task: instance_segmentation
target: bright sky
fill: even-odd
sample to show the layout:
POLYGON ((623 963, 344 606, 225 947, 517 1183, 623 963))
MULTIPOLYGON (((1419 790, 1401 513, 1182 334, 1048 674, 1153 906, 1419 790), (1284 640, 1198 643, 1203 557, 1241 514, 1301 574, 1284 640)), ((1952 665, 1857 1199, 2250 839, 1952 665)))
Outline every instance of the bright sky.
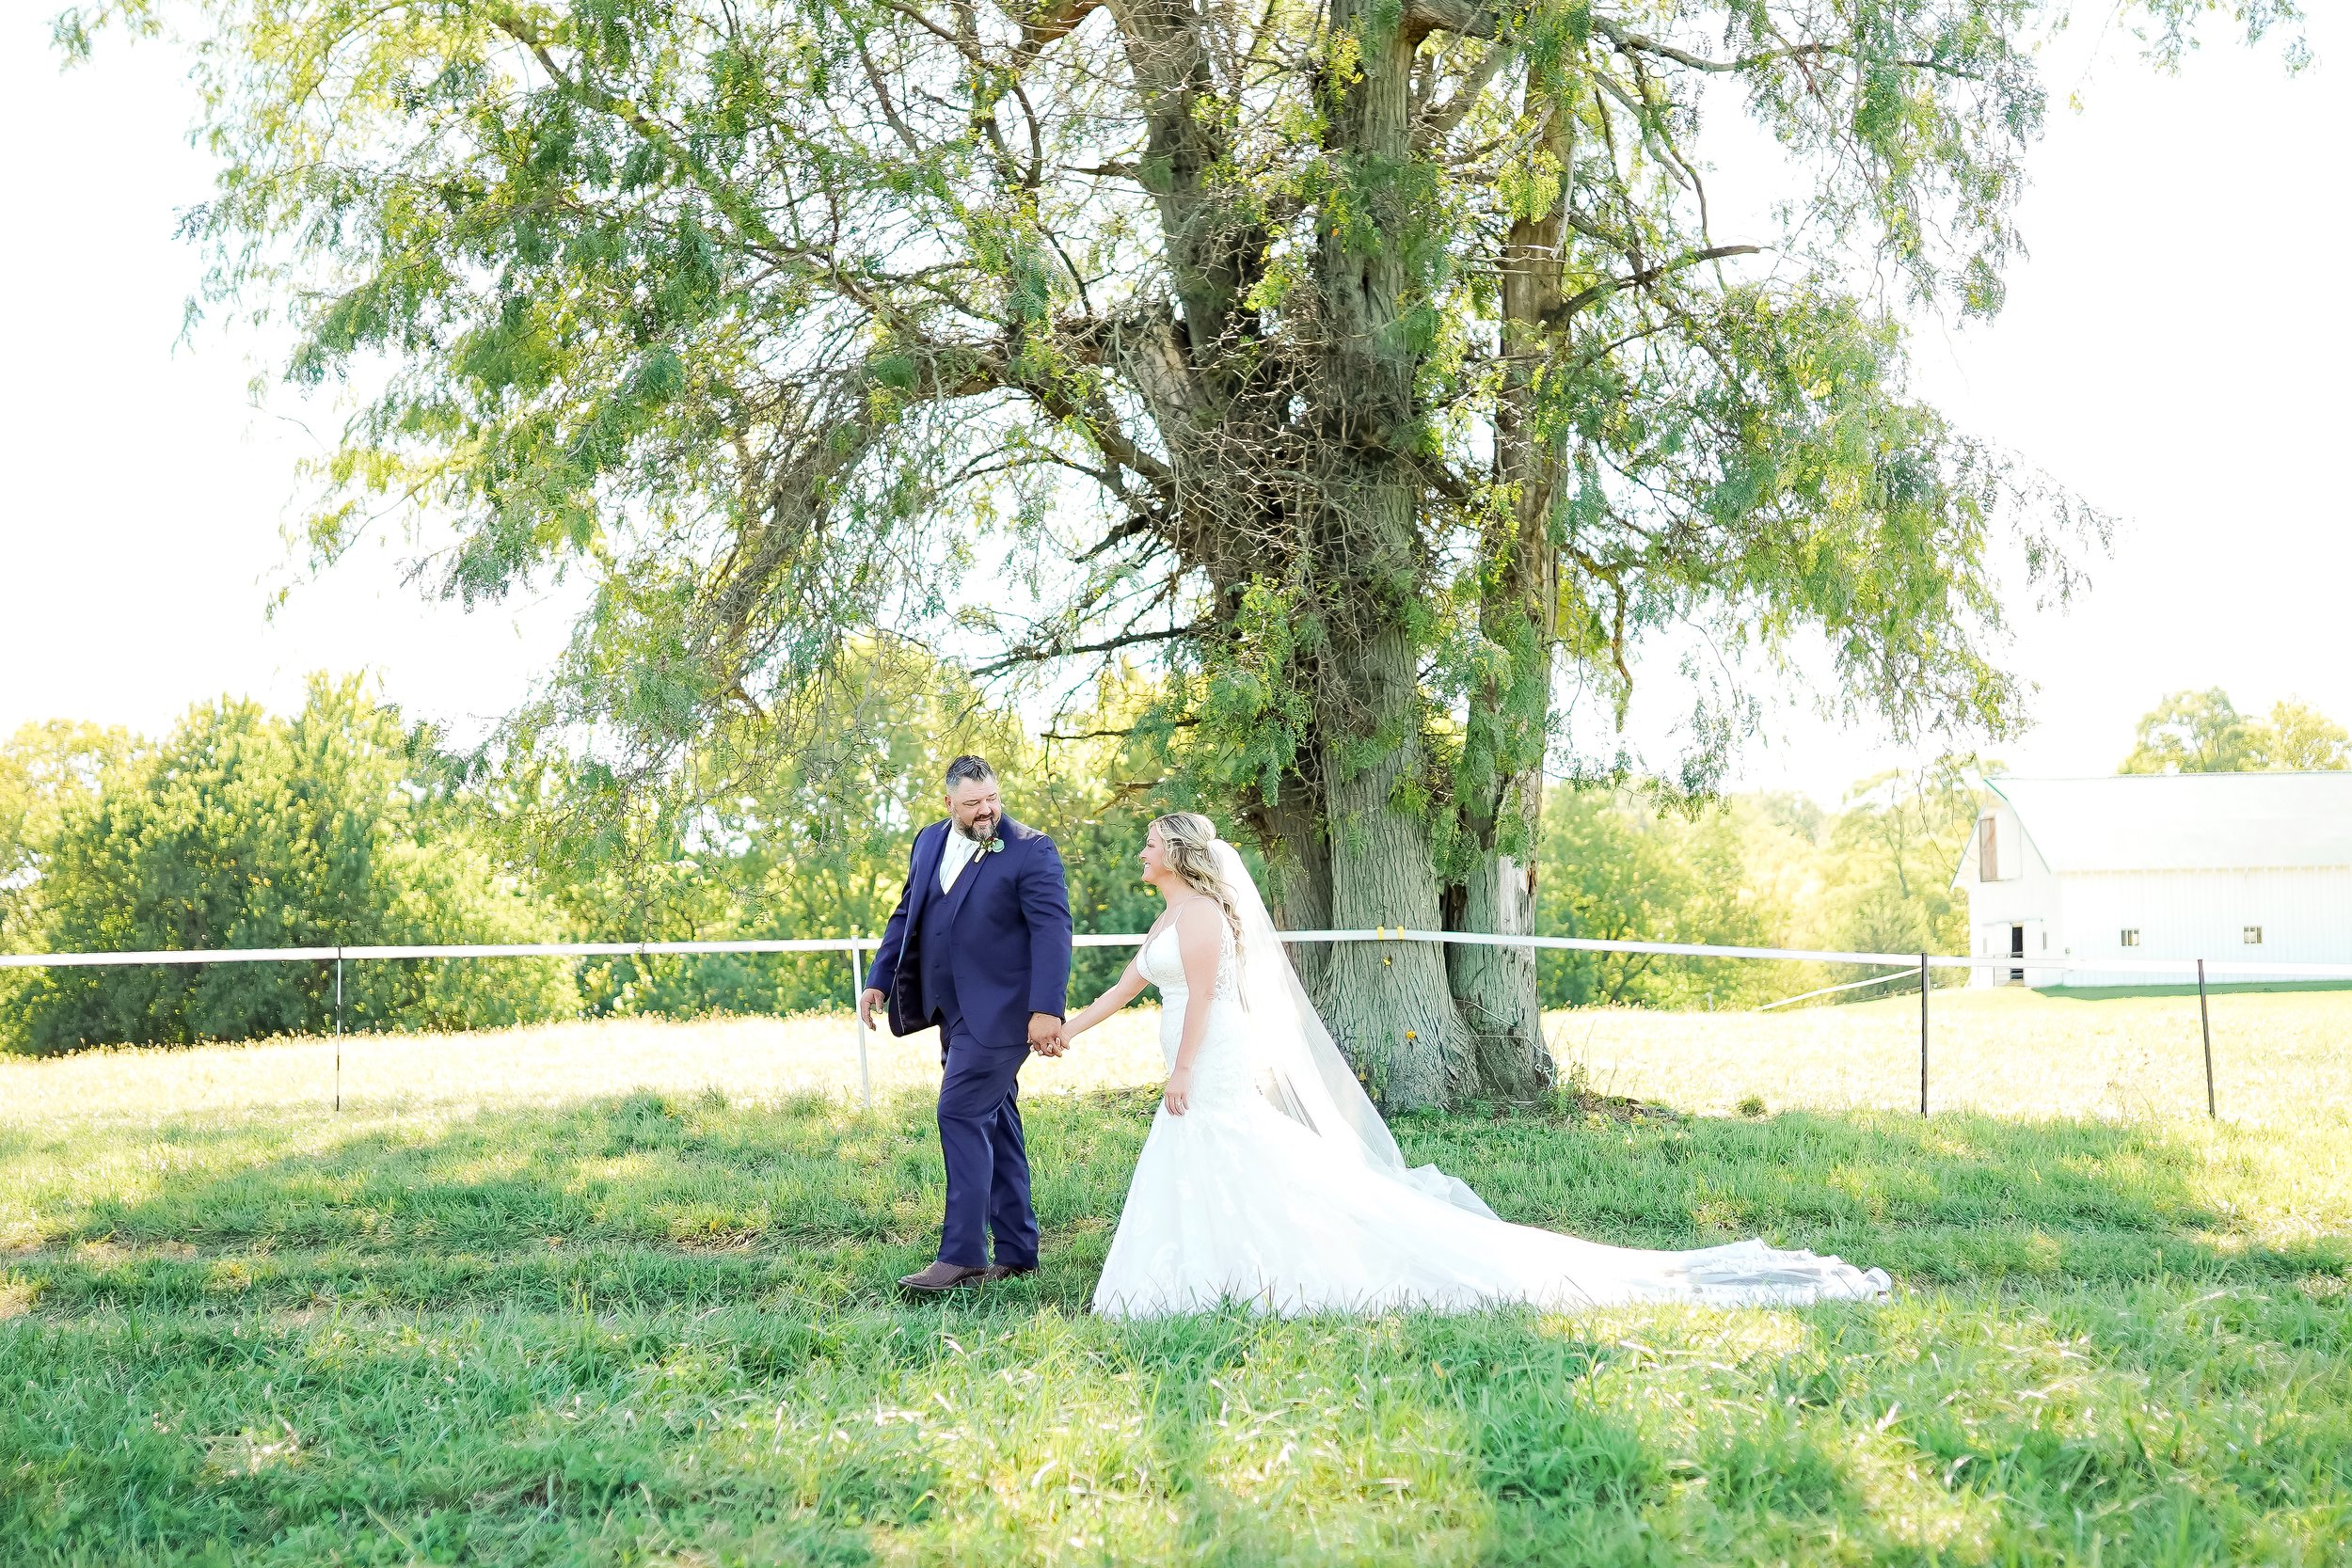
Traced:
MULTIPOLYGON (((2089 69, 2090 36, 2077 36, 2048 81, 2057 105, 2021 217, 2032 258, 2014 268, 2010 307, 1996 325, 1932 332, 1918 344, 1921 388, 1967 428, 2008 447, 2124 520, 2113 557, 2094 565, 2092 594, 2065 616, 2022 615, 2015 664, 2041 686, 2032 735, 1999 751, 2020 772, 2109 772, 2129 746, 2132 721, 2169 689, 2221 685, 2247 709, 2293 695, 2352 724, 2352 658, 2345 654, 2352 507, 2331 459, 2352 423, 2352 300, 2340 282, 2352 225, 2344 176, 2325 149, 2352 146, 2352 17, 2330 6, 2309 25, 2319 65, 2290 79, 2275 51, 2210 46, 2169 79, 2111 48, 2089 69)), ((60 74, 46 41, 46 7, 10 8, 0 24, 0 143, 39 151, 16 162, 15 236, 0 252, 11 373, 0 397, 0 735, 27 719, 73 716, 159 731, 191 703, 229 691, 291 706, 306 672, 372 670, 406 708, 469 729, 509 705, 562 640, 561 607, 542 603, 465 614, 402 586, 394 551, 369 548, 266 618, 290 558, 278 531, 300 490, 294 467, 321 444, 297 420, 319 416, 273 385, 264 413, 248 401, 265 341, 218 325, 177 341, 199 259, 173 235, 177 214, 208 194, 208 162, 185 144, 193 101, 168 51, 110 42, 92 68, 60 74)), ((1749 754, 1739 783, 1836 796, 1851 779, 1903 758, 1790 710, 1749 754)))

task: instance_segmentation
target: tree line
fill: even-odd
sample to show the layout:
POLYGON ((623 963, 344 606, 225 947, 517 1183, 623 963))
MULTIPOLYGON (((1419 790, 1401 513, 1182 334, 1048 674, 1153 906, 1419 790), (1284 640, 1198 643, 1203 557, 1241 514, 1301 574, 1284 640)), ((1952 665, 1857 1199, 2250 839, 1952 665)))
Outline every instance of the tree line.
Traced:
MULTIPOLYGON (((626 789, 594 757, 456 752, 356 680, 313 677, 300 711, 281 718, 236 699, 199 705, 160 740, 72 721, 25 725, 0 749, 0 947, 18 952, 844 936, 880 932, 901 885, 911 828, 932 817, 944 763, 962 749, 992 754, 1012 784, 1012 810, 1050 825, 1063 849, 1080 930, 1138 930, 1155 912, 1132 860, 1151 814, 1193 800, 1175 781, 1122 775, 1116 748, 1100 738, 1036 740, 946 668, 914 657, 872 656, 851 695, 825 705, 823 733, 741 791, 685 810, 626 789)), ((350 1030, 472 1028, 579 1016, 782 1013, 842 1006, 850 990, 847 958, 832 955, 364 961, 345 965, 342 1017, 350 1030)), ((269 963, 0 971, 0 1047, 50 1053, 97 1043, 166 1044, 328 1030, 336 1019, 332 964, 269 963)), ((1123 955, 1082 951, 1074 984, 1097 988, 1114 978, 1123 955)))
MULTIPOLYGON (((1157 911, 1132 858, 1152 814, 1214 803, 1158 764, 1133 720, 1154 700, 1148 681, 1104 682, 1084 731, 1036 736, 947 665, 878 644, 798 751, 757 771, 762 787, 682 813, 619 790, 593 761, 454 750, 355 679, 312 678, 300 711, 284 718, 234 699, 197 705, 160 740, 66 721, 24 725, 0 750, 0 947, 19 952, 838 936, 879 933, 900 887, 911 829, 932 816, 940 770, 959 750, 984 750, 1007 774, 1012 810, 1054 832, 1063 849, 1080 931, 1138 932, 1157 911)), ((1959 951, 1965 944, 1965 902, 1949 882, 1978 811, 1974 756, 1861 780, 1835 808, 1788 793, 1735 794, 1698 803, 1626 789, 1554 784, 1546 793, 1535 855, 1534 930, 1541 935, 1877 952, 1959 951)), ((341 1015, 349 1030, 446 1030, 585 1016, 779 1014, 843 1006, 850 975, 840 955, 387 960, 346 965, 341 1015)), ((0 971, 0 1048, 48 1053, 97 1043, 167 1044, 326 1031, 336 1020, 331 966, 299 963, 0 971)), ((2140 721, 2123 772, 2352 766, 2352 742, 2333 721, 2293 702, 2249 722, 2220 690, 2171 693, 2140 721)), ((1850 975, 1823 965, 1552 952, 1535 960, 1541 1005, 1742 1008, 1850 975)), ((1123 951, 1081 950, 1074 988, 1088 995, 1115 977, 1123 951)))

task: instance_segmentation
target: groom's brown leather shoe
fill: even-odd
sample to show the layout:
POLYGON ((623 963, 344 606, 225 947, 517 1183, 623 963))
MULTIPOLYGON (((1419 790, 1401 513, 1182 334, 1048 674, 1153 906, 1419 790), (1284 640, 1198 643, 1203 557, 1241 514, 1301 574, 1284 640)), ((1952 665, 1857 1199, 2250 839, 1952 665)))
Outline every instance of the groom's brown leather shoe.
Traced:
POLYGON ((990 1265, 986 1271, 986 1280, 991 1283, 1036 1273, 1038 1265, 1034 1263, 1021 1264, 1005 1264, 997 1263, 990 1265))
POLYGON ((916 1274, 901 1277, 898 1283, 903 1290, 919 1294, 940 1294, 961 1288, 977 1285, 991 1277, 988 1268, 960 1266, 939 1259, 916 1274))

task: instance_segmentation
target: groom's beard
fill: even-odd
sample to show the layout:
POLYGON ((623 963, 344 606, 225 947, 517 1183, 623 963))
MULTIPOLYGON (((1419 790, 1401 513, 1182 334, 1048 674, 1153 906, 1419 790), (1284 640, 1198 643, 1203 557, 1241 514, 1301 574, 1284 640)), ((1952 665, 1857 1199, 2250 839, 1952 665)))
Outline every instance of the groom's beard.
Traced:
POLYGON ((956 829, 960 834, 976 843, 985 844, 995 836, 998 820, 993 818, 983 822, 979 822, 967 826, 959 824, 956 829))

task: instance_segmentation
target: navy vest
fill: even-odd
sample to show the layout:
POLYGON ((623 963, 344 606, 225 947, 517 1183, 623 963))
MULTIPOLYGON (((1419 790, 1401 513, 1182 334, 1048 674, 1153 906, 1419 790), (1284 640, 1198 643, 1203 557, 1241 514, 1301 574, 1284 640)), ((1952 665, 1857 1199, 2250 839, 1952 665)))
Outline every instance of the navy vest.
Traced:
MULTIPOLYGON (((951 956, 953 897, 933 889, 923 912, 917 941, 923 994, 931 1010, 933 1022, 953 1022, 961 1017, 953 977, 951 956)), ((959 881, 974 874, 977 861, 967 863, 959 876, 959 881)))

